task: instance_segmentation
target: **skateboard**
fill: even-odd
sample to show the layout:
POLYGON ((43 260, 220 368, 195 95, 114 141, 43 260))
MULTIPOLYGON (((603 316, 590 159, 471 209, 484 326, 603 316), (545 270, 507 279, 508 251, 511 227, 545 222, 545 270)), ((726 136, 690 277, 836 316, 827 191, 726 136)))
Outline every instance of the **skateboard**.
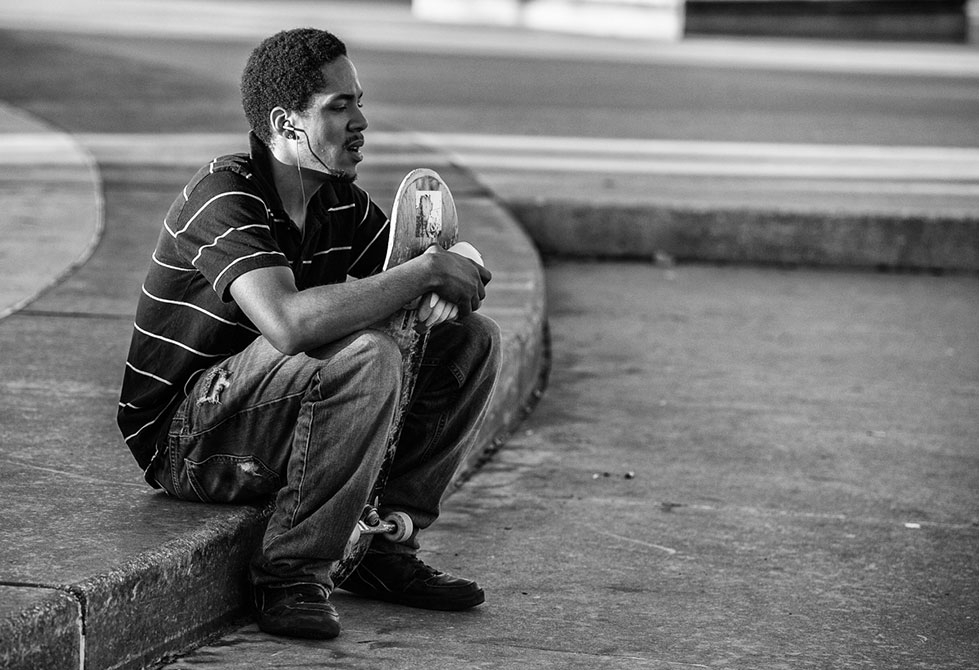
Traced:
MULTIPOLYGON (((377 507, 391 468, 405 418, 406 410, 412 395, 427 341, 427 334, 416 331, 418 301, 414 301, 375 327, 393 338, 402 352, 402 385, 397 409, 389 432, 386 449, 380 470, 361 515, 349 538, 343 557, 332 570, 333 583, 339 586, 353 571, 366 553, 374 536, 381 535, 397 543, 409 538, 414 530, 411 518, 403 512, 391 512, 382 519, 377 507)), ((415 169, 405 177, 397 191, 392 209, 386 258, 383 268, 387 270, 418 256, 434 243, 448 250, 456 243, 458 232, 457 212, 451 192, 438 174, 430 169, 415 169)))

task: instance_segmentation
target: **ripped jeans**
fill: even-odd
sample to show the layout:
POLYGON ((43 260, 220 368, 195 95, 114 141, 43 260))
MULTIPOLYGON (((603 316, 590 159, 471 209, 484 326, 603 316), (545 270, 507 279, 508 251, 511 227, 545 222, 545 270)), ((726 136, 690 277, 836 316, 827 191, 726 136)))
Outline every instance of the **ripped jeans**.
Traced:
MULTIPOLYGON (((147 473, 170 494, 182 499, 214 503, 242 503, 275 495, 275 506, 260 548, 251 564, 253 583, 314 582, 333 588, 328 572, 341 555, 380 468, 401 385, 401 354, 394 341, 379 331, 364 330, 307 354, 286 357, 260 336, 243 351, 213 367, 201 377, 172 420, 169 433, 147 473)), ((380 504, 382 509, 407 511, 418 531, 427 527, 439 516, 441 498, 476 436, 499 372, 499 326, 477 313, 459 322, 433 328, 396 454, 380 504)), ((374 541, 380 550, 414 552, 419 546, 414 536, 403 545, 374 541)))

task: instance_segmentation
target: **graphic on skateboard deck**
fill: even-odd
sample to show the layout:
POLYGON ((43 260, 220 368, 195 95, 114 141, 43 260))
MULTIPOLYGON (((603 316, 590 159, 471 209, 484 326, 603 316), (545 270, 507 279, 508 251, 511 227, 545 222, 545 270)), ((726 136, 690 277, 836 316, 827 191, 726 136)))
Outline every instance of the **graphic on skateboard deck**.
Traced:
MULTIPOLYGON (((367 551, 374 535, 381 534, 395 542, 407 540, 413 532, 412 520, 404 512, 392 512, 382 519, 376 508, 387 480, 405 419, 405 415, 419 371, 428 335, 415 331, 418 301, 401 309, 376 327, 394 339, 402 353, 402 386, 398 404, 389 433, 383 462, 361 516, 352 532, 343 557, 332 570, 333 583, 339 586, 356 567, 367 551)), ((404 178, 396 194, 391 214, 385 271, 418 256, 434 243, 448 250, 455 244, 458 234, 457 214, 453 198, 447 186, 437 173, 428 169, 415 169, 404 178)))

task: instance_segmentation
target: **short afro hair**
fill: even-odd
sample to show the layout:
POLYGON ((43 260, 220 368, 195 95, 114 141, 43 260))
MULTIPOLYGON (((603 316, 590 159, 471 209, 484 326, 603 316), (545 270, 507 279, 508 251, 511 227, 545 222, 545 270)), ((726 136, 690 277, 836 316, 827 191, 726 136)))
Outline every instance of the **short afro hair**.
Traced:
POLYGON ((291 111, 304 111, 310 103, 312 95, 324 88, 326 84, 320 68, 326 64, 347 55, 346 46, 340 39, 327 31, 311 28, 302 28, 280 32, 266 39, 252 52, 244 69, 241 81, 242 106, 252 131, 267 145, 271 141, 270 112, 277 105, 291 111))

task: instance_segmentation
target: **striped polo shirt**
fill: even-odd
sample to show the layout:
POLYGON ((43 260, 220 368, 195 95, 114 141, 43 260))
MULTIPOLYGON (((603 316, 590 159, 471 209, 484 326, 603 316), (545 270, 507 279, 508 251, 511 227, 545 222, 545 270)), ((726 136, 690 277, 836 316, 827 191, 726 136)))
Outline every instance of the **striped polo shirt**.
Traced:
POLYGON ((196 173, 172 204, 165 218, 139 298, 129 353, 125 367, 117 420, 125 440, 141 467, 147 469, 176 409, 204 370, 245 349, 260 334, 232 299, 229 288, 236 278, 255 269, 274 266, 290 267, 300 290, 318 285, 344 282, 348 276, 365 277, 380 271, 386 253, 388 219, 364 190, 353 184, 329 182, 320 188, 308 206, 304 233, 300 233, 285 212, 272 181, 269 150, 254 134, 250 135, 251 153, 220 156, 196 173))

